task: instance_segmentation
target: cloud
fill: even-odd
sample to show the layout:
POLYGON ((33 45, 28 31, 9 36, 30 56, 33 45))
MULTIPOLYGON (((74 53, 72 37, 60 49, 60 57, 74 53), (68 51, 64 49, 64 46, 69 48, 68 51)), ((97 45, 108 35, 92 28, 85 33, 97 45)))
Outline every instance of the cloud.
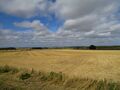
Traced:
POLYGON ((46 28, 39 20, 35 20, 31 22, 29 21, 24 21, 19 23, 17 22, 13 24, 16 26, 26 28, 33 28, 35 30, 42 31, 47 30, 47 26, 46 28))
POLYGON ((115 1, 111 0, 107 1, 108 0, 104 1, 106 0, 73 0, 75 1, 71 0, 57 0, 56 5, 55 3, 54 9, 56 10, 56 14, 60 17, 69 19, 73 18, 71 19, 82 17, 86 15, 88 15, 92 13, 109 13, 114 12, 114 9, 115 11, 117 7, 118 9, 119 3, 118 4, 119 0, 113 0, 115 1))
POLYGON ((52 3, 47 1, 48 0, 0 0, 0 11, 8 14, 22 17, 31 17, 37 15, 47 15, 47 14, 49 11, 49 9, 52 3))
POLYGON ((64 29, 67 30, 81 31, 82 32, 83 31, 84 32, 92 30, 92 29, 96 24, 96 22, 98 19, 96 15, 88 15, 90 16, 85 16, 81 18, 74 19, 68 20, 65 21, 64 25, 64 29))
POLYGON ((14 23, 15 26, 24 28, 28 29, 33 30, 33 37, 34 35, 33 39, 38 38, 42 38, 43 37, 44 38, 51 34, 51 33, 45 25, 43 24, 38 20, 35 20, 31 22, 29 21, 25 21, 21 22, 17 23, 19 22, 14 23))
MULTIPOLYGON (((113 38, 116 38, 115 32, 119 30, 119 21, 116 17, 116 14, 119 9, 119 0, 111 0, 107 1, 101 0, 73 0, 58 0, 54 8, 56 11, 56 15, 60 18, 65 20, 64 24, 61 28, 60 26, 58 33, 62 35, 62 36, 75 38, 77 39, 75 40, 80 39, 87 41, 83 43, 91 42, 92 44, 92 42, 98 44, 100 40, 101 41, 113 40, 114 42, 113 38), (93 42, 94 38, 96 42, 93 42)), ((82 43, 81 40, 80 42, 82 43)))
POLYGON ((19 47, 28 47, 34 45, 34 42, 38 43, 37 42, 39 41, 34 41, 32 40, 34 36, 33 32, 29 30, 30 31, 16 31, 8 29, 0 29, 0 47, 16 47, 14 46, 19 47))

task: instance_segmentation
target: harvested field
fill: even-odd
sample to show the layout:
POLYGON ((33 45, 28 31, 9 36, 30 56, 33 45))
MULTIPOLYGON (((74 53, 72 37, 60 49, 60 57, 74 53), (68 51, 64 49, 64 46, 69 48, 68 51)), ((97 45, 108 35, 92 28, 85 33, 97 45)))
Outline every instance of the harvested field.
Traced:
POLYGON ((36 70, 40 71, 49 72, 53 71, 56 72, 62 72, 72 78, 72 77, 89 78, 97 80, 100 79, 104 79, 116 81, 120 81, 120 51, 114 51, 110 50, 106 51, 100 50, 101 51, 93 50, 69 50, 62 49, 64 50, 55 49, 51 50, 47 49, 49 50, 42 50, 20 51, 19 50, 13 51, 0 51, 0 65, 8 65, 20 68, 26 68, 31 70, 33 68, 36 70))

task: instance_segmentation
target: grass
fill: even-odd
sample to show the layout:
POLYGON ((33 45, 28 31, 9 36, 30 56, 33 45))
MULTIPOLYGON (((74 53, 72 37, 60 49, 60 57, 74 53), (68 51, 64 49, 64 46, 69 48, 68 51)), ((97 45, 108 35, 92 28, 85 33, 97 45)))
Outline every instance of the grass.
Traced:
POLYGON ((120 82, 107 81, 106 79, 104 80, 97 80, 81 78, 69 78, 62 73, 50 72, 44 73, 46 72, 40 72, 34 71, 34 74, 33 72, 26 69, 17 69, 16 67, 16 69, 18 72, 13 73, 15 74, 9 73, 11 72, 15 69, 10 69, 8 72, 4 72, 4 68, 6 69, 6 66, 5 66, 1 67, 0 68, 2 70, 3 70, 0 74, 0 90, 120 90, 120 82))

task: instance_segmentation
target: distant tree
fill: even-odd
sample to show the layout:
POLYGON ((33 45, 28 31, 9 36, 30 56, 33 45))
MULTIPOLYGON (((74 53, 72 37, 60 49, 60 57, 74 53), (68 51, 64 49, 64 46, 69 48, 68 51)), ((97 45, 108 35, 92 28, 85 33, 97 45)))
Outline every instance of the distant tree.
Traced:
POLYGON ((96 50, 96 46, 94 45, 90 45, 89 48, 91 50, 96 50))

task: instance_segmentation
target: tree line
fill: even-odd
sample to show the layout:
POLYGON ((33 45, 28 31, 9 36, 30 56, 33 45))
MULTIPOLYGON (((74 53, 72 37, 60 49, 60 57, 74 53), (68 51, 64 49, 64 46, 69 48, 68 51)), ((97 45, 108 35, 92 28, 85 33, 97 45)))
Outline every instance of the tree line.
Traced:
POLYGON ((20 48, 12 47, 8 47, 0 48, 0 50, 35 50, 48 49, 69 49, 82 50, 120 50, 120 46, 99 46, 92 45, 88 46, 71 46, 67 47, 69 46, 63 47, 32 47, 26 48, 28 47, 20 48))

